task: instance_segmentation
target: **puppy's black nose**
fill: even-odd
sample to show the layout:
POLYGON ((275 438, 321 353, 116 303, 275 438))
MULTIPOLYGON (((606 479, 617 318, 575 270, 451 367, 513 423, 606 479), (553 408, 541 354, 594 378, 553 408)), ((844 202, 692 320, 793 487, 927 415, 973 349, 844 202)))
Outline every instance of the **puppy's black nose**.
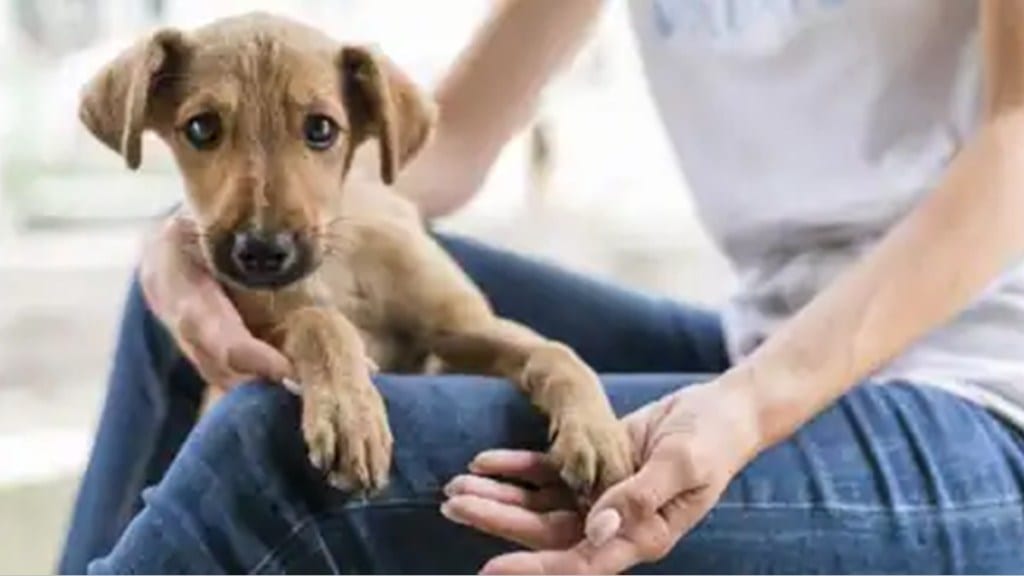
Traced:
POLYGON ((257 284, 274 285, 290 277, 298 261, 298 250, 295 234, 284 232, 245 231, 234 234, 231 250, 231 258, 234 265, 244 280, 257 284))

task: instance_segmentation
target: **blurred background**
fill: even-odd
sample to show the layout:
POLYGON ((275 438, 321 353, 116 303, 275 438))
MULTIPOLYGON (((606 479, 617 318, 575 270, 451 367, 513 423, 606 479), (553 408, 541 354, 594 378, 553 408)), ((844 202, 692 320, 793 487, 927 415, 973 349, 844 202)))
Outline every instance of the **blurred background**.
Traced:
MULTIPOLYGON (((52 572, 77 484, 87 458, 102 399, 122 299, 136 259, 143 231, 181 195, 178 179, 161 144, 149 144, 141 171, 129 173, 119 158, 96 143, 76 121, 78 89, 95 70, 143 32, 157 25, 195 26, 225 15, 261 8, 310 22, 344 39, 375 42, 423 85, 433 85, 485 15, 489 3, 473 0, 0 0, 0 433, 0 574, 52 572)), ((676 168, 648 97, 628 26, 625 3, 613 3, 588 46, 547 91, 536 121, 507 148, 476 201, 440 224, 445 228, 563 263, 568 267, 647 291, 714 306, 728 293, 733 278, 694 220, 683 177, 676 168)))

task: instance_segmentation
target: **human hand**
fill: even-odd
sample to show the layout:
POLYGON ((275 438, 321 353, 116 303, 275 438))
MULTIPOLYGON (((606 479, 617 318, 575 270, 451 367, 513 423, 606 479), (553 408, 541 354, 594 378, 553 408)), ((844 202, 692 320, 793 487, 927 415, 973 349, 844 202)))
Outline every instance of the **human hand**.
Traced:
POLYGON ((225 389, 254 376, 260 376, 282 381, 291 374, 291 364, 281 353, 249 332, 236 309, 219 284, 206 269, 197 250, 199 237, 194 224, 182 215, 176 214, 165 221, 146 243, 140 263, 139 278, 148 306, 169 331, 184 355, 189 359, 206 382, 225 389))
POLYGON ((535 550, 502 555, 487 562, 483 574, 522 574, 619 573, 639 563, 658 561, 711 510, 734 475, 755 455, 759 444, 751 402, 735 390, 718 382, 686 387, 636 411, 624 419, 640 465, 637 473, 600 496, 586 517, 581 515, 571 495, 540 453, 500 450, 481 453, 470 466, 470 474, 457 477, 446 486, 447 499, 441 512, 450 519, 535 550), (492 476, 514 479, 535 486, 532 490, 496 480, 492 476))

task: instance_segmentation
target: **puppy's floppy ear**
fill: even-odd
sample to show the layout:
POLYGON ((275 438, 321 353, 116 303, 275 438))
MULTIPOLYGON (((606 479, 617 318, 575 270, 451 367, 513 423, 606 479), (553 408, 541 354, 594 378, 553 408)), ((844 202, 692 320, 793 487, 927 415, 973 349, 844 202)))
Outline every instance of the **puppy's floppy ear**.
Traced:
POLYGON ((426 98, 409 78, 385 57, 371 47, 343 47, 339 56, 343 101, 351 123, 353 149, 366 138, 375 137, 379 140, 382 180, 387 184, 393 183, 398 173, 426 143, 433 127, 436 113, 433 103, 426 98))
POLYGON ((187 48, 185 38, 181 32, 173 29, 163 29, 128 49, 107 65, 88 82, 82 92, 78 116, 92 134, 110 148, 118 152, 123 156, 128 167, 135 170, 141 162, 141 134, 150 123, 152 112, 152 99, 159 86, 160 75, 173 73, 173 68, 179 66, 187 48))

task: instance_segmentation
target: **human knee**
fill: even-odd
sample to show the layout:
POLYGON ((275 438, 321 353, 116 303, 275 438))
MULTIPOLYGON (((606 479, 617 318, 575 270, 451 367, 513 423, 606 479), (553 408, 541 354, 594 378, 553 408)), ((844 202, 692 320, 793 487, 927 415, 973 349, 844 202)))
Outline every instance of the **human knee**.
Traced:
POLYGON ((299 434, 300 410, 298 399, 281 385, 271 382, 258 380, 239 385, 222 397, 201 417, 194 434, 193 443, 215 461, 226 453, 242 450, 247 457, 276 458, 284 451, 293 451, 301 446, 301 438, 299 434))

